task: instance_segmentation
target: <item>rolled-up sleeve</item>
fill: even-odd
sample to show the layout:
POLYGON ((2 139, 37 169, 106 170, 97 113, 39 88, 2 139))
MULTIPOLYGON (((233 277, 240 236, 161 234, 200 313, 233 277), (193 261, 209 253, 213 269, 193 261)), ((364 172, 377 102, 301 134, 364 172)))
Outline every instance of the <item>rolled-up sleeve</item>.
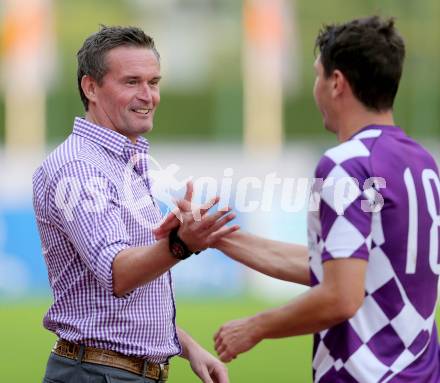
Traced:
POLYGON ((50 185, 48 198, 49 206, 49 213, 53 221, 66 236, 76 250, 81 259, 97 280, 101 286, 110 292, 113 292, 112 271, 112 263, 117 254, 124 249, 130 247, 129 237, 121 214, 121 206, 115 186, 105 174, 94 166, 83 161, 73 161, 60 168, 50 185))

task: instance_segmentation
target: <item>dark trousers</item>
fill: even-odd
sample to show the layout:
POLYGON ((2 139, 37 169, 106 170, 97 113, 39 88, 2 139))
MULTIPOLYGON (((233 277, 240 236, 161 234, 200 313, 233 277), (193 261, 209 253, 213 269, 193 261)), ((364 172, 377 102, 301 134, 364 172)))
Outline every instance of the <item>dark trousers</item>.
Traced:
POLYGON ((78 360, 74 360, 51 353, 47 365, 45 375, 43 379, 43 383, 160 383, 161 381, 154 380, 149 378, 145 378, 127 371, 107 366, 89 363, 85 363, 78 360))

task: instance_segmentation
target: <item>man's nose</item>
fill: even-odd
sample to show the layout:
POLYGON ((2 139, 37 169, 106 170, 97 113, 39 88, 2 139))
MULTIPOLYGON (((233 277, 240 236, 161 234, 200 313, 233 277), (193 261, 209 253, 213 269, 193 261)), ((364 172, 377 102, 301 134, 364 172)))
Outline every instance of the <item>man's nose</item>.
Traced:
POLYGON ((152 92, 149 84, 147 83, 142 83, 140 86, 138 94, 138 98, 143 101, 150 102, 152 99, 152 92))

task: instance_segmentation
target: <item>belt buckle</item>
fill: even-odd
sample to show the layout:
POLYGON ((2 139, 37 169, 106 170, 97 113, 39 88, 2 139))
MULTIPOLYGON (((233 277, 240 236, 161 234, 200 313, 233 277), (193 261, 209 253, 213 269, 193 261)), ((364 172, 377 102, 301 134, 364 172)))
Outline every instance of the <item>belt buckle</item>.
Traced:
POLYGON ((151 364, 146 360, 144 360, 144 362, 142 372, 142 377, 150 377, 158 381, 163 381, 167 380, 168 376, 168 372, 166 368, 167 364, 163 363, 154 364, 156 363, 151 364), (157 375, 157 368, 158 367, 159 372, 157 375), (148 375, 151 374, 153 375, 148 375))
POLYGON ((165 368, 165 364, 161 363, 159 365, 160 370, 158 380, 161 381, 162 381, 162 380, 164 376, 165 368))

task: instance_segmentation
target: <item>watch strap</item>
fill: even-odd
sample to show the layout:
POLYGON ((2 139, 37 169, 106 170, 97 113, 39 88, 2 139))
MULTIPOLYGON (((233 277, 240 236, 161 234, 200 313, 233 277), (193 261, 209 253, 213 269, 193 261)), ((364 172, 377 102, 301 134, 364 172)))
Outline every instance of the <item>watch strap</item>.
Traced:
POLYGON ((180 260, 183 260, 189 258, 193 253, 197 254, 200 252, 193 252, 189 249, 185 243, 178 235, 178 228, 177 228, 173 230, 172 230, 169 235, 169 247, 170 251, 174 257, 180 260))

